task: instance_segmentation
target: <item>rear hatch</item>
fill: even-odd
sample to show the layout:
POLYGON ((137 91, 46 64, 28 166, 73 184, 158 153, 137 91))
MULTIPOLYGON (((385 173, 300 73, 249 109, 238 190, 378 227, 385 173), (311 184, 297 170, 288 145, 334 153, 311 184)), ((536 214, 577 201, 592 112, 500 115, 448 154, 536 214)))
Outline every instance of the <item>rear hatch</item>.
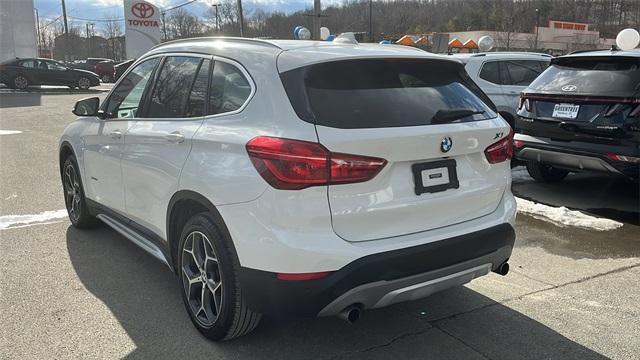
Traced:
POLYGON ((554 59, 551 66, 523 92, 519 114, 521 118, 516 125, 518 132, 528 135, 544 137, 562 141, 588 142, 615 145, 632 145, 638 142, 638 121, 640 117, 640 58, 619 56, 570 57, 554 59))
POLYGON ((460 63, 444 59, 393 58, 389 59, 354 59, 320 63, 284 72, 281 76, 289 97, 299 117, 316 125, 319 142, 332 152, 354 154, 386 159, 386 166, 372 179, 365 182, 327 186, 334 233, 349 241, 364 241, 392 237, 444 227, 477 218, 495 211, 501 200, 509 179, 509 161, 493 164, 489 162, 484 152, 491 145, 510 136, 509 126, 498 117, 490 101, 468 77, 460 63))

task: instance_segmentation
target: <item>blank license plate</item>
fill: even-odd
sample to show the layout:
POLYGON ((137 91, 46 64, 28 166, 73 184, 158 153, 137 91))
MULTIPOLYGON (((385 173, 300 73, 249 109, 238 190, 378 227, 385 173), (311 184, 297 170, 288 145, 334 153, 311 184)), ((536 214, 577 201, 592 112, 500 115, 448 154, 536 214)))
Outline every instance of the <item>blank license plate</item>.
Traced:
POLYGON ((552 116, 555 118, 564 118, 573 119, 577 118, 580 106, 578 105, 562 103, 558 103, 560 104, 555 104, 552 116))
POLYGON ((421 172, 422 180, 422 185, 426 188, 432 186, 445 184, 449 184, 449 172, 447 167, 442 167, 438 168, 424 170, 421 172))
POLYGON ((412 164, 412 170, 414 178, 415 190, 415 194, 418 195, 425 193, 432 193, 444 191, 448 189, 455 189, 459 188, 459 182, 457 176, 456 163, 455 159, 446 159, 448 160, 443 160, 417 164, 412 164))

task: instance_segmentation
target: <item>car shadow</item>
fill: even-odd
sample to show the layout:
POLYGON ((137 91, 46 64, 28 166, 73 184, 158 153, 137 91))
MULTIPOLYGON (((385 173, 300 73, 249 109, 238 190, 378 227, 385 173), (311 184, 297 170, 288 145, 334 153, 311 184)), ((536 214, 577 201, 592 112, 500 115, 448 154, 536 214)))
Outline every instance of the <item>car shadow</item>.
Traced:
POLYGON ((402 358, 424 358, 437 353, 437 358, 485 358, 467 348, 469 343, 484 356, 492 358, 527 359, 605 359, 601 355, 567 338, 536 321, 465 287, 458 287, 423 300, 395 305, 387 308, 365 312, 358 323, 351 325, 337 318, 283 320, 266 318, 255 332, 239 339, 223 343, 214 343, 201 336, 191 324, 184 309, 175 275, 170 270, 111 229, 104 226, 94 230, 79 230, 69 226, 66 235, 68 250, 73 267, 83 285, 107 306, 137 347, 127 358, 183 358, 187 359, 210 358, 256 359, 289 358, 354 358, 391 357, 386 351, 403 353, 402 358), (399 348, 393 347, 408 341, 412 342, 399 348))
MULTIPOLYGON (((512 190, 515 195, 522 198, 555 207, 564 206, 571 209, 582 211, 628 224, 640 225, 640 185, 636 182, 626 179, 586 173, 576 173, 568 176, 564 181, 554 184, 549 184, 536 182, 531 179, 514 179, 512 190)), ((523 168, 518 168, 517 172, 522 173, 527 171, 523 168)))
POLYGON ((41 105, 41 94, 35 93, 30 93, 22 94, 7 92, 2 92, 0 95, 0 108, 22 107, 39 106, 41 105))

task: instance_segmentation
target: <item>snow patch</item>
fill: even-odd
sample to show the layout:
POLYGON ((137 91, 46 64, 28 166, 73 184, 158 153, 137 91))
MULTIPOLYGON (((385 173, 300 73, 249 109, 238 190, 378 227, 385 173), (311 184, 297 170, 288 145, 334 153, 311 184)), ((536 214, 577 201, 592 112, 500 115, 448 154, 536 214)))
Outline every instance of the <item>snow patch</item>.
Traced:
POLYGON ((14 130, 0 130, 0 135, 11 135, 18 134, 22 133, 22 131, 14 130))
POLYGON ((68 216, 66 208, 61 210, 45 211, 38 214, 24 215, 10 215, 0 216, 0 230, 11 228, 28 226, 33 225, 50 223, 54 220, 62 219, 68 216))
POLYGON ((604 231, 613 230, 622 227, 622 223, 608 219, 591 216, 578 211, 568 209, 565 207, 553 207, 520 198, 516 198, 518 212, 524 214, 528 215, 541 220, 548 221, 559 226, 571 226, 600 231, 604 231))

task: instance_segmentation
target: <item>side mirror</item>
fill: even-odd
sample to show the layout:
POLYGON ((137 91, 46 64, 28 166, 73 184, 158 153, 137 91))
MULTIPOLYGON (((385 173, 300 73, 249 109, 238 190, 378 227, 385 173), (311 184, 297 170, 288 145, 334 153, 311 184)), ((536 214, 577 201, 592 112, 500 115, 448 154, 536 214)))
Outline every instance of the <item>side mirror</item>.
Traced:
POLYGON ((92 98, 87 98, 77 101, 72 112, 74 114, 78 116, 98 116, 99 105, 100 101, 98 97, 90 97, 92 98))

